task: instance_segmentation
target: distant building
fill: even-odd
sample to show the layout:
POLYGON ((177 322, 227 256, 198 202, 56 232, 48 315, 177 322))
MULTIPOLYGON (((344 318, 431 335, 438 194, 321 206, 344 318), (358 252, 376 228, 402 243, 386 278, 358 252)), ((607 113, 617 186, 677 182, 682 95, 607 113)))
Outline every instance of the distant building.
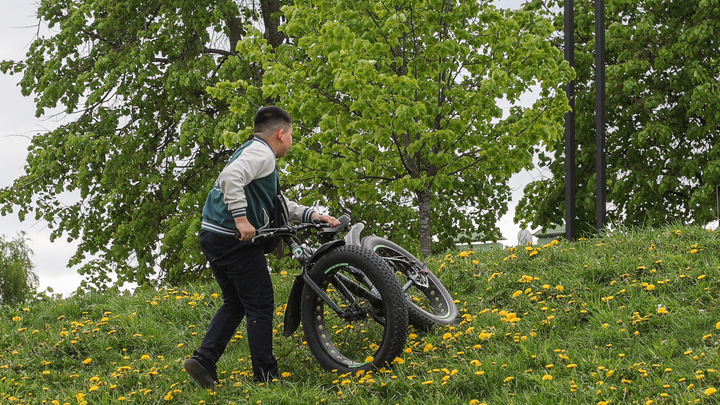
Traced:
POLYGON ((459 234, 454 240, 455 247, 460 250, 487 251, 493 248, 497 248, 504 249, 504 245, 500 242, 506 239, 501 237, 502 238, 495 240, 487 240, 487 237, 482 233, 473 233, 469 235, 465 234, 459 234), (460 242, 463 240, 469 240, 469 242, 460 242))
POLYGON ((537 245, 544 245, 553 241, 554 240, 558 240, 564 238, 566 232, 564 224, 551 229, 543 231, 543 230, 538 231, 533 234, 537 239, 537 245))

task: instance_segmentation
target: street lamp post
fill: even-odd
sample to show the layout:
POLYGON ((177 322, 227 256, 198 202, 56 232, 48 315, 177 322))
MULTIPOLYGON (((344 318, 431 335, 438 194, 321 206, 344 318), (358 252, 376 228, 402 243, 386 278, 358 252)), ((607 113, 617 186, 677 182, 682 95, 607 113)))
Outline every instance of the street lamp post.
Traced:
MULTIPOLYGON (((575 170, 576 172, 575 153, 576 149, 575 140, 575 96, 574 81, 570 81, 566 86, 566 93, 570 106, 570 110, 565 116, 565 209, 566 239, 572 241, 576 239, 576 206, 575 201, 576 189, 575 170)), ((565 58, 568 62, 571 68, 574 68, 574 0, 565 0, 564 9, 564 38, 565 58)))

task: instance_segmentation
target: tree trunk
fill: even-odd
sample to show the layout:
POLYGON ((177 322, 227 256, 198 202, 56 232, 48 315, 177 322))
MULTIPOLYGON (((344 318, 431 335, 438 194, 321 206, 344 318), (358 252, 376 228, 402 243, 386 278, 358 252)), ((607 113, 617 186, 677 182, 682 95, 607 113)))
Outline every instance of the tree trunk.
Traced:
POLYGON ((281 0, 260 0, 265 30, 265 37, 269 44, 274 48, 280 46, 284 40, 284 34, 279 31, 280 19, 280 14, 281 0))
POLYGON ((430 194, 428 190, 417 191, 416 195, 418 200, 419 214, 419 225, 420 251, 423 256, 428 256, 431 254, 432 236, 430 213, 430 194))

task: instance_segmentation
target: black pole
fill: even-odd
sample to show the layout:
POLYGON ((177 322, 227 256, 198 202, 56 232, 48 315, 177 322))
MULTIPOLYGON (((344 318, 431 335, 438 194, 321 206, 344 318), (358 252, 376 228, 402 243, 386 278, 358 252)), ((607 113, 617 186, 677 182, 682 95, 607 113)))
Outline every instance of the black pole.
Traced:
POLYGON ((719 224, 718 225, 718 229, 720 229, 720 185, 719 185, 717 186, 716 187, 717 205, 717 211, 719 224))
POLYGON ((605 227, 606 221, 606 155, 605 140, 606 132, 605 133, 606 122, 605 87, 605 0, 595 0, 595 36, 596 58, 596 79, 595 83, 596 91, 596 223, 598 231, 602 231, 605 227))
MULTIPOLYGON (((570 110, 565 116, 565 223, 566 225, 565 236, 567 240, 572 241, 576 239, 576 178, 575 174, 576 168, 575 156, 576 152, 575 135, 575 94, 574 81, 570 81, 566 86, 566 94, 569 101, 570 110)), ((564 36, 565 58, 568 62, 570 67, 574 67, 574 0, 565 0, 564 9, 564 36)))

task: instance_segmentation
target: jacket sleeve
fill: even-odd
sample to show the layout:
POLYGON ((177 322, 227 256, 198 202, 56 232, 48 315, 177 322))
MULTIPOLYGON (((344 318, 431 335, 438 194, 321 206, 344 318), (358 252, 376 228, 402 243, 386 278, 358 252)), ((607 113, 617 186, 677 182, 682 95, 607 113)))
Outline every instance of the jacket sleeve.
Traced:
POLYGON ((289 221, 310 222, 312 216, 315 211, 308 207, 289 200, 283 195, 280 196, 285 200, 288 211, 289 221))
POLYGON ((265 177, 274 171, 275 167, 274 157, 268 157, 264 147, 260 148, 253 148, 249 147, 235 160, 226 166, 219 176, 218 181, 219 186, 224 196, 224 202, 228 204, 228 208, 234 218, 247 215, 247 199, 245 194, 244 187, 252 181, 257 178, 265 177))

